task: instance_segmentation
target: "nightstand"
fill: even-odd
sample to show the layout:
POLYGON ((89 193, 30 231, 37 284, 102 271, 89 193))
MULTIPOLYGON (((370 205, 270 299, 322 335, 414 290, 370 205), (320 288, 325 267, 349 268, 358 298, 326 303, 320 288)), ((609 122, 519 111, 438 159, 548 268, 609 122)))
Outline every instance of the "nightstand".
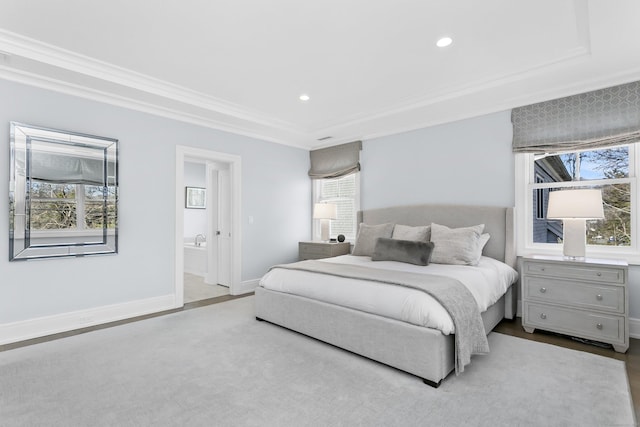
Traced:
POLYGON ((348 254, 350 253, 350 242, 315 242, 311 241, 309 242, 299 242, 299 260, 318 259, 331 257, 348 254))
POLYGON ((526 332, 532 333, 536 328, 578 337, 612 344, 616 352, 626 352, 629 346, 628 313, 628 266, 626 261, 597 259, 571 260, 550 256, 522 257, 521 285, 523 325, 526 332))

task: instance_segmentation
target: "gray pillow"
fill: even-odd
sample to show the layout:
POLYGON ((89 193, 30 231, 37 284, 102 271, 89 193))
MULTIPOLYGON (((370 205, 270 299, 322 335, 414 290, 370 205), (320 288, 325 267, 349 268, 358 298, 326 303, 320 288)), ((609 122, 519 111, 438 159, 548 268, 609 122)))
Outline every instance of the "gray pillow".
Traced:
POLYGON ((442 264, 469 265, 477 265, 480 259, 483 247, 487 239, 481 239, 481 234, 484 229, 484 224, 470 227, 455 228, 453 229, 439 224, 431 223, 431 240, 434 244, 434 249, 432 257, 432 262, 442 264))
POLYGON ((382 238, 378 238, 375 247, 372 257, 372 261, 394 261, 407 263, 424 266, 428 265, 430 261, 434 246, 432 242, 421 242, 417 241, 382 238))
POLYGON ((388 223, 377 225, 368 225, 361 222, 352 255, 363 256, 370 256, 373 254, 376 241, 379 238, 391 238, 394 226, 392 223, 388 223))
POLYGON ((430 239, 430 226, 411 226, 396 224, 393 231, 392 237, 393 239, 406 240, 428 242, 430 239))

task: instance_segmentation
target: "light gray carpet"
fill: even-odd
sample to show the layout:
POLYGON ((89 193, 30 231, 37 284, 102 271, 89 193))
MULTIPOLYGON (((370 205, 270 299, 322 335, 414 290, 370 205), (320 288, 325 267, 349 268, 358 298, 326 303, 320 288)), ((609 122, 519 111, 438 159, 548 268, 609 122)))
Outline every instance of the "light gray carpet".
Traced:
POLYGON ((450 375, 438 390, 431 388, 415 377, 270 324, 253 320, 253 297, 249 297, 0 353, 0 426, 403 426, 588 426, 633 425, 634 419, 624 364, 616 360, 493 333, 489 336, 491 354, 476 357, 460 376, 450 375))

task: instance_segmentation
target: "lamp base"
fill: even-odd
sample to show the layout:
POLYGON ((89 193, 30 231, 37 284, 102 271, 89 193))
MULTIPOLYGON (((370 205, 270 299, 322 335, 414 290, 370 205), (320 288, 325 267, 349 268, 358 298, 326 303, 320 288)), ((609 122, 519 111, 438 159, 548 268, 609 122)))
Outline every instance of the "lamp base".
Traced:
POLYGON ((321 241, 327 242, 329 240, 330 230, 329 232, 330 224, 330 220, 328 219, 322 219, 320 220, 321 230, 321 241))
POLYGON ((586 239, 586 223, 584 219, 563 219, 563 254, 564 256, 572 259, 585 257, 586 239))

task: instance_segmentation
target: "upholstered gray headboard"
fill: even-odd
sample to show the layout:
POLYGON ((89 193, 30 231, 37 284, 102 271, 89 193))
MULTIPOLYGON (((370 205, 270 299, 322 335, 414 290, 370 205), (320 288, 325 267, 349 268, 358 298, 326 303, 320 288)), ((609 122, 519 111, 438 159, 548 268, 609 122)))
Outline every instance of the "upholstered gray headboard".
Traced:
POLYGON ((515 247, 514 208, 510 207, 451 205, 435 205, 425 204, 418 205, 391 207, 358 211, 358 223, 362 222, 373 225, 391 222, 392 223, 412 226, 425 225, 436 223, 450 227, 462 227, 480 224, 485 224, 485 232, 492 236, 483 251, 483 255, 502 261, 515 268, 516 262, 515 247))

